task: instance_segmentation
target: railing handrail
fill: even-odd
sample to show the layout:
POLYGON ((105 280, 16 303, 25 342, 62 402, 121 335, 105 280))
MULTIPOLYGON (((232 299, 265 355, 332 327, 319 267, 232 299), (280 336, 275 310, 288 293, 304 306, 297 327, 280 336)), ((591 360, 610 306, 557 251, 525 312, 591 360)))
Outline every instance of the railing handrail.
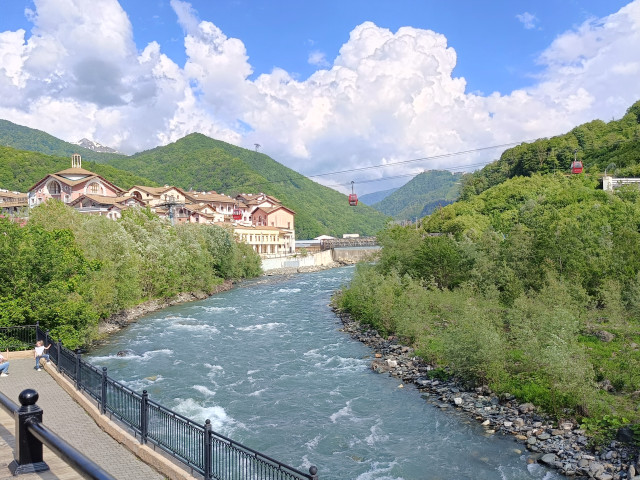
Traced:
POLYGON ((39 395, 33 390, 24 390, 20 395, 21 407, 0 392, 0 406, 12 415, 16 423, 16 449, 19 458, 14 460, 8 467, 15 474, 42 471, 50 469, 42 459, 42 445, 45 445, 67 463, 77 472, 88 478, 96 480, 114 480, 116 479, 94 462, 47 428, 41 423, 42 409, 35 404, 39 395), (18 438, 27 431, 41 443, 35 443, 29 438, 18 438))
MULTIPOLYGON (((317 469, 314 465, 309 469, 309 473, 305 473, 270 457, 212 430, 208 420, 204 426, 184 416, 149 399, 145 390, 142 395, 106 375, 106 367, 103 367, 104 373, 97 367, 83 360, 78 352, 73 352, 65 347, 58 341, 55 349, 50 352, 52 362, 58 367, 58 371, 68 376, 75 381, 77 389, 85 392, 91 397, 95 398, 102 407, 103 413, 107 410, 135 432, 140 434, 140 443, 151 442, 190 468, 194 469, 205 476, 205 480, 212 479, 211 473, 206 469, 211 467, 211 449, 204 448, 212 443, 210 439, 215 438, 228 445, 228 448, 245 452, 256 460, 268 464, 273 468, 286 473, 288 477, 295 476, 302 479, 317 480, 317 469), (204 465, 200 466, 179 452, 157 440, 148 436, 147 425, 149 410, 149 405, 168 415, 173 421, 175 425, 181 424, 194 429, 203 435, 205 444, 201 446, 204 453, 204 465), (120 411, 109 405, 108 398, 104 398, 91 390, 91 386, 79 374, 83 368, 87 368, 101 378, 101 382, 106 382, 141 405, 139 412, 141 425, 134 424, 120 411), (59 356, 74 357, 73 369, 67 368, 61 364, 59 356)), ((43 339, 48 343, 57 343, 37 325, 24 328, 35 328, 37 340, 43 339)), ((12 327, 2 327, 0 331, 12 327)))
POLYGON ((8 413, 13 416, 18 410, 19 408, 17 404, 16 404, 12 401, 5 395, 1 392, 0 393, 0 407, 3 407, 6 411, 8 413))
POLYGON ((55 434, 47 429, 41 422, 35 420, 27 421, 27 427, 30 433, 69 464, 73 469, 89 478, 97 480, 114 480, 116 479, 98 465, 55 434))

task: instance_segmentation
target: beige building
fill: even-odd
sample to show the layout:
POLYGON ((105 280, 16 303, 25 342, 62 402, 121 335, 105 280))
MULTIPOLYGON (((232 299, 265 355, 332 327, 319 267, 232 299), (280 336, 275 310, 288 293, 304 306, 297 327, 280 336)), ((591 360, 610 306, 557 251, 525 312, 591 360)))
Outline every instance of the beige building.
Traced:
POLYGON ((186 198, 185 192, 176 187, 166 185, 162 187, 135 186, 124 192, 122 196, 136 198, 142 201, 146 205, 152 208, 158 206, 163 207, 169 204, 183 204, 187 201, 186 198))
POLYGON ((7 191, 9 190, 0 189, 0 210, 3 214, 16 216, 15 215, 23 215, 28 207, 28 197, 26 193, 7 191))
POLYGON ((246 225, 251 225, 251 219, 250 211, 247 205, 242 201, 223 194, 216 193, 215 191, 205 192, 200 192, 188 191, 187 195, 191 202, 200 204, 205 203, 214 207, 216 211, 225 217, 224 221, 235 222, 246 225), (234 212, 238 212, 241 218, 237 219, 234 218, 234 212))
POLYGON ((275 227, 265 226, 236 226, 233 228, 236 239, 249 245, 261 256, 278 255, 295 254, 295 235, 293 231, 289 231, 275 227))
POLYGON ((82 195, 68 205, 82 213, 105 216, 113 220, 121 218, 123 209, 134 207, 144 207, 144 203, 136 198, 132 197, 112 197, 96 195, 82 195))

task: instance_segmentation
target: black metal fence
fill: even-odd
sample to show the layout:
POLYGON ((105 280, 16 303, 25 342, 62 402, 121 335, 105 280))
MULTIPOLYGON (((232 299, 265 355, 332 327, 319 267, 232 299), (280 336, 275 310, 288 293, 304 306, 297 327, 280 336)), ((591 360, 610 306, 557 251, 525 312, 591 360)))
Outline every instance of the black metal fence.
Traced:
POLYGON ((0 328, 0 351, 4 351, 8 350, 12 351, 28 349, 35 345, 36 339, 36 328, 35 324, 30 326, 17 326, 0 328))
POLYGON ((59 372, 69 377, 75 384, 76 388, 95 400, 103 414, 110 414, 129 427, 142 444, 149 443, 159 448, 208 480, 248 480, 318 480, 317 469, 314 465, 305 473, 269 457, 213 431, 209 420, 201 425, 149 399, 146 389, 141 395, 107 376, 107 367, 99 368, 83 360, 80 351, 73 352, 62 346, 61 341, 55 341, 37 325, 25 327, 0 328, 0 339, 7 338, 7 345, 12 341, 17 345, 28 343, 28 349, 38 340, 43 340, 46 345, 51 344, 49 351, 50 359, 57 367, 59 372), (17 333, 16 341, 10 340, 17 333), (33 334, 27 334, 25 330, 31 330, 33 334))

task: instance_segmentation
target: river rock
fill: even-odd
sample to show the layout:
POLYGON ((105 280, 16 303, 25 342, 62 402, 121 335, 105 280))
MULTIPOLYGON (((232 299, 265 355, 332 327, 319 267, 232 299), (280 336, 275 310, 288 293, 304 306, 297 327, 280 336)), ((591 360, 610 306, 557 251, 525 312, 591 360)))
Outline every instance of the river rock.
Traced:
POLYGON ((618 430, 616 436, 616 440, 617 440, 624 443, 633 443, 634 439, 634 434, 633 430, 629 427, 626 426, 619 429, 618 430))
POLYGON ((543 455, 537 462, 542 463, 548 465, 554 465, 557 459, 556 455, 551 453, 550 453, 543 455))
POLYGON ((590 475, 596 478, 601 474, 604 473, 604 466, 598 462, 591 462, 589 465, 589 469, 590 475))
POLYGON ((528 413, 532 412, 535 408, 533 404, 529 403, 524 403, 519 406, 518 409, 520 413, 528 413))
POLYGON ((596 336, 602 341, 607 343, 612 341, 615 337, 615 335, 609 332, 602 330, 604 331, 600 331, 596 332, 596 336))

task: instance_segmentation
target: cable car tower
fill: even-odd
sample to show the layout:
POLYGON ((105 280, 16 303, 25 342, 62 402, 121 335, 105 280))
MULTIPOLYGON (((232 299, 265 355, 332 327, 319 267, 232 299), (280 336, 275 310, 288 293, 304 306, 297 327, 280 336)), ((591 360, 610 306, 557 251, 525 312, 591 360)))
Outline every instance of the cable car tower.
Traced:
POLYGON ((172 226, 176 224, 174 219, 175 218, 174 211, 175 207, 176 207, 180 208, 185 206, 185 203, 172 201, 171 200, 169 201, 155 205, 155 207, 164 207, 168 209, 168 215, 170 222, 172 226))

